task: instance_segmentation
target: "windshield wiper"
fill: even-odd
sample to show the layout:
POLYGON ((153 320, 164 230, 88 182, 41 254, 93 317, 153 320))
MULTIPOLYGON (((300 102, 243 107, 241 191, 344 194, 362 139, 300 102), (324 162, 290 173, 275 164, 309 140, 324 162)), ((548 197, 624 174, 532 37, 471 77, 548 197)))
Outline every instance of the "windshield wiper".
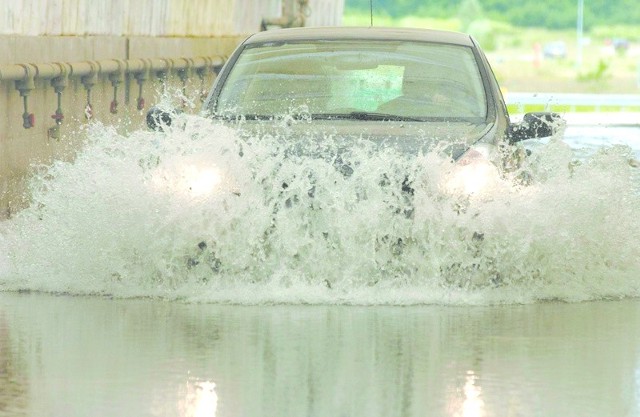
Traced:
MULTIPOLYGON (((384 121, 409 121, 424 122, 426 119, 384 113, 357 111, 346 113, 319 113, 311 115, 311 119, 320 120, 336 120, 340 119, 347 120, 361 120, 384 121)), ((226 120, 233 120, 237 121, 242 120, 273 120, 278 119, 279 116, 263 114, 219 114, 213 116, 216 118, 226 120)), ((293 118, 301 118, 295 116, 293 118)))
POLYGON ((230 114, 218 114, 213 116, 214 118, 219 119, 232 121, 249 120, 270 120, 274 119, 274 115, 256 114, 234 114, 228 113, 230 114))
POLYGON ((318 120, 325 119, 329 120, 338 119, 372 120, 375 121, 412 121, 423 122, 425 119, 391 114, 373 112, 355 111, 348 113, 324 113, 312 114, 311 117, 318 120))

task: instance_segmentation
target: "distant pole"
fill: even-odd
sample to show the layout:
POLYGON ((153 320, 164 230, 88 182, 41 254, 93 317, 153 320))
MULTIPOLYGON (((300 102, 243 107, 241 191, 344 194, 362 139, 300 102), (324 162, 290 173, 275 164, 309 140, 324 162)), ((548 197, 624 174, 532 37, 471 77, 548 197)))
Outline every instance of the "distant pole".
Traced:
POLYGON ((583 37, 583 31, 584 9, 584 0, 578 0, 577 21, 577 46, 576 67, 579 71, 582 65, 582 59, 583 37))
POLYGON ((370 26, 373 27, 373 0, 370 0, 370 26))

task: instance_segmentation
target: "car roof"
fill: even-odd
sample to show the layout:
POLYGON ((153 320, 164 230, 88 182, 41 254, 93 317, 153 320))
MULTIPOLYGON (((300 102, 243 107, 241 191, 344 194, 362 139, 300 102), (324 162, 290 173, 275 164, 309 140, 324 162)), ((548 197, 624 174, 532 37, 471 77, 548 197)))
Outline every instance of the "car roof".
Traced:
POLYGON ((244 44, 271 42, 313 40, 340 40, 344 39, 357 40, 383 40, 414 41, 433 42, 474 47, 474 43, 470 35, 458 32, 426 29, 406 28, 364 27, 311 27, 276 29, 256 33, 248 38, 244 44))

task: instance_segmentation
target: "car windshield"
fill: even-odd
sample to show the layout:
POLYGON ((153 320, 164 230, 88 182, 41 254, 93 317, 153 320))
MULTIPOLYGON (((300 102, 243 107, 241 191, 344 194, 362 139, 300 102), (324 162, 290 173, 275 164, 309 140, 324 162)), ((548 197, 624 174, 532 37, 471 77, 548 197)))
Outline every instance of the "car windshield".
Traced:
POLYGON ((339 40, 316 41, 274 42, 248 45, 242 51, 219 91, 218 98, 212 102, 214 114, 230 117, 242 116, 259 119, 276 117, 282 115, 305 115, 314 119, 403 120, 427 121, 437 119, 483 122, 487 115, 487 101, 481 75, 472 49, 466 46, 421 42, 378 40, 339 40))

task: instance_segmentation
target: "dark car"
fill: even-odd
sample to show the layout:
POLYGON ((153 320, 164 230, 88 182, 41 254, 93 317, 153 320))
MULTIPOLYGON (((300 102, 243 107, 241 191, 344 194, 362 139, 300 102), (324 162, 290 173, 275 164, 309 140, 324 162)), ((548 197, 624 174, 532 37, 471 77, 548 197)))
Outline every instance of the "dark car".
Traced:
POLYGON ((544 46, 543 50, 543 54, 545 58, 550 59, 563 59, 567 57, 567 49, 566 44, 562 41, 555 41, 549 43, 544 46))
MULTIPOLYGON (((318 262, 317 253, 298 246, 311 238, 332 249, 338 234, 329 223, 341 220, 333 216, 349 216, 352 210, 374 210, 377 219, 398 219, 372 237, 370 258, 383 271, 397 267, 405 272, 404 255, 419 247, 403 224, 421 216, 424 195, 452 203, 454 213, 466 212, 472 199, 489 200, 509 183, 527 184, 527 173, 520 166, 527 152, 516 141, 552 135, 557 115, 549 113, 528 113, 520 123, 512 123, 495 77, 483 52, 468 34, 426 30, 339 27, 285 29, 262 32, 247 38, 234 52, 220 72, 204 105, 203 115, 235 130, 238 155, 248 166, 236 161, 239 169, 249 169, 252 180, 239 186, 234 177, 245 173, 205 175, 210 186, 197 189, 215 190, 225 177, 231 191, 217 193, 234 202, 253 194, 256 186, 271 220, 256 229, 259 256, 267 256, 284 241, 292 245, 285 251, 291 262, 318 262), (410 165, 430 162, 447 167, 445 175, 424 176, 410 165), (294 227, 304 238, 296 243, 278 238, 294 227), (295 221, 295 213, 302 214, 304 221, 295 221)), ((211 236, 197 244, 187 266, 197 268, 206 265, 215 273, 238 263, 237 258, 218 252, 219 238, 211 236)), ((447 285, 474 286, 478 263, 455 260, 440 269, 447 285)), ((467 237, 471 259, 476 259, 485 236, 482 231, 474 231, 467 237)), ((170 114, 152 109, 148 115, 149 126, 158 129, 171 122, 170 114)), ((491 269, 481 281, 493 286, 502 284, 500 274, 491 269)), ((333 277, 322 279, 332 289, 333 277)), ((376 285, 376 278, 366 285, 376 285)))

